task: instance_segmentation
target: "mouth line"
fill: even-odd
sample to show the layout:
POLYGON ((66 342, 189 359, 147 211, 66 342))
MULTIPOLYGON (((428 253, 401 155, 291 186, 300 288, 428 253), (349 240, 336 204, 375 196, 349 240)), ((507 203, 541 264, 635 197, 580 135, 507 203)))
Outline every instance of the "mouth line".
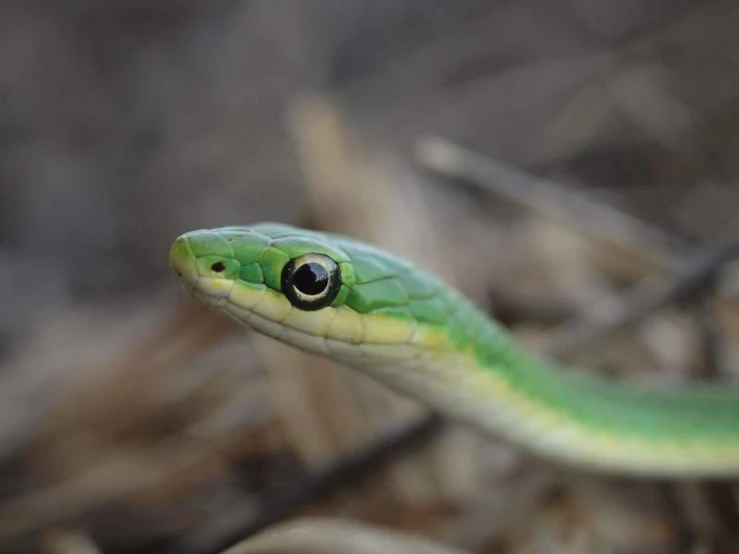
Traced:
POLYGON ((283 321, 279 322, 263 315, 251 308, 247 309, 232 301, 229 295, 221 296, 201 289, 190 284, 191 288, 191 297, 218 312, 223 316, 255 331, 292 346, 322 356, 327 356, 341 362, 363 367, 367 360, 372 360, 373 355, 380 356, 371 363, 406 363, 419 357, 422 352, 409 352, 404 350, 401 355, 388 353, 387 349, 413 349, 409 344, 359 343, 329 336, 293 326, 283 321))
POLYGON ((208 305, 248 326, 253 328, 252 319, 261 320, 270 324, 279 325, 292 332, 298 333, 306 337, 312 337, 318 339, 326 339, 323 335, 309 332, 275 320, 263 316, 254 309, 259 302, 250 308, 245 308, 232 301, 229 293, 221 295, 208 292, 198 287, 196 282, 193 284, 183 281, 187 287, 187 292, 195 299, 208 305), (249 317, 238 315, 228 308, 230 307, 249 315, 249 317))
POLYGON ((212 300, 217 300, 217 297, 204 291, 198 286, 198 283, 203 277, 197 277, 194 282, 192 279, 188 279, 183 271, 176 270, 175 273, 182 287, 188 295, 200 301, 205 299, 212 300), (199 298, 196 297, 196 292, 199 296, 199 298))

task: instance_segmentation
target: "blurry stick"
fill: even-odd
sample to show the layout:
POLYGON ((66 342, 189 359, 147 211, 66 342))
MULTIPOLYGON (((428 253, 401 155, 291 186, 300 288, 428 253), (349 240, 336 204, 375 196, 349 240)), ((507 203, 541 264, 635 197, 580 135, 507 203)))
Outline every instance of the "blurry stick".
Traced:
POLYGON ((720 322, 715 306, 707 296, 712 291, 706 291, 706 295, 696 301, 695 310, 695 317, 697 322, 703 363, 699 373, 701 377, 708 379, 727 377, 730 373, 729 366, 725 358, 725 348, 727 344, 727 335, 720 322))
POLYGON ((42 541, 42 551, 46 554, 101 554, 101 551, 89 536, 81 532, 68 529, 55 529, 45 532, 42 541))
POLYGON ((599 312, 591 313, 581 318, 576 318, 560 327, 550 339, 545 351, 552 357, 563 358, 584 347, 592 345, 598 339, 614 331, 639 321, 657 309, 670 303, 688 299, 710 288, 717 275, 727 263, 739 255, 739 240, 702 256, 671 281, 667 282, 662 278, 651 278, 636 286, 620 297, 619 302, 599 312))
POLYGON ((221 554, 412 554, 464 554, 462 550, 431 542, 406 533, 385 530, 354 522, 317 519, 303 519, 276 527, 250 540, 242 542, 221 554))
POLYGON ((426 167, 449 177, 465 179, 475 186, 519 204, 567 227, 574 227, 586 231, 589 236, 640 254, 649 264, 657 264, 661 269, 670 271, 683 266, 686 257, 698 251, 676 240, 666 233, 620 211, 591 200, 580 194, 569 191, 552 183, 509 167, 490 158, 437 137, 429 137, 419 141, 416 152, 417 159, 426 167))

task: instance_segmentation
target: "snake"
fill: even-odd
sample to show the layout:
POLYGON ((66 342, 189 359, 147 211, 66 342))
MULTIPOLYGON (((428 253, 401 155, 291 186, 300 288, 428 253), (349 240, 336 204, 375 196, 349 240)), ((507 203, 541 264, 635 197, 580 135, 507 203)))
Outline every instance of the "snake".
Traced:
POLYGON ((400 256, 347 236, 267 222, 246 226, 231 226, 190 231, 174 239, 169 252, 169 266, 189 295, 234 321, 288 345, 360 371, 455 422, 481 431, 543 460, 571 468, 620 476, 667 479, 724 479, 739 475, 739 390, 724 383, 643 384, 561 365, 528 348, 508 329, 439 276, 400 256))

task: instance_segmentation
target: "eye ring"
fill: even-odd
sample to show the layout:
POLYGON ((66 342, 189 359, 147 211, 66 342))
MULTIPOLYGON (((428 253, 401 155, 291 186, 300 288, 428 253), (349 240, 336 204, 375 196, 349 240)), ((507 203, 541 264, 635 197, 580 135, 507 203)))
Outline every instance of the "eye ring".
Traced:
POLYGON ((323 254, 312 253, 297 257, 289 261, 282 270, 281 279, 281 286, 282 292, 294 307, 307 311, 315 311, 330 305, 338 294, 341 284, 339 267, 334 260, 323 254))

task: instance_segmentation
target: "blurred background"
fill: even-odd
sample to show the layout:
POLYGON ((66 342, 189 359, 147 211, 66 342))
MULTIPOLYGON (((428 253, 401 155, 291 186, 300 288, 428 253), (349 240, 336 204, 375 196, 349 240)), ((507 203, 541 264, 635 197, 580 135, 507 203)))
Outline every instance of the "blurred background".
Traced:
POLYGON ((568 471, 428 415, 422 408, 347 370, 241 330, 189 301, 168 271, 166 250, 178 234, 193 229, 271 220, 351 234, 405 255, 441 274, 499 319, 532 348, 582 369, 650 383, 732 378, 739 365, 739 282, 730 258, 739 235, 739 35, 739 5, 731 1, 649 0, 387 0, 217 1, 9 0, 0 3, 0 544, 3 552, 207 554, 241 541, 239 552, 402 553, 685 553, 738 552, 739 515, 733 484, 635 482, 568 471))

